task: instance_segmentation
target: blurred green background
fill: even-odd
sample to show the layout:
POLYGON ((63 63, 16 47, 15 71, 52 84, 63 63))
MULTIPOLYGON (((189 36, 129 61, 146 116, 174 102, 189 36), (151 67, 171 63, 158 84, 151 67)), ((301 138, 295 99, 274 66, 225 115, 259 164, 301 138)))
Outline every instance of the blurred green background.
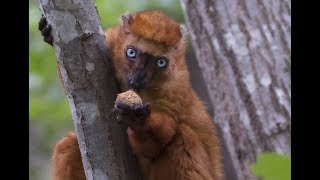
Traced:
MULTIPOLYGON (((72 121, 68 103, 64 95, 63 90, 58 79, 56 60, 53 48, 44 42, 38 28, 38 23, 41 17, 41 12, 39 8, 38 0, 29 0, 29 100, 29 175, 29 179, 34 180, 43 180, 50 179, 50 160, 53 147, 58 140, 65 134, 73 129, 72 121)), ((179 1, 163 0, 141 0, 137 1, 121 0, 95 0, 102 23, 104 29, 118 24, 120 16, 127 11, 132 12, 149 9, 158 9, 162 10, 182 23, 184 21, 182 12, 179 1)))

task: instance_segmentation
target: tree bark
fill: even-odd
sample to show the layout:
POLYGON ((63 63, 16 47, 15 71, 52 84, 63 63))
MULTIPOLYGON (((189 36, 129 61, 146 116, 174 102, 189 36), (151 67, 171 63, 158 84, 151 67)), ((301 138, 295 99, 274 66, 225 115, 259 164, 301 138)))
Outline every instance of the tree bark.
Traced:
POLYGON ((213 115, 215 123, 221 128, 223 138, 230 154, 231 160, 239 180, 258 179, 251 174, 250 165, 255 162, 256 157, 260 152, 271 151, 290 154, 291 150, 291 41, 291 0, 272 1, 265 1, 245 0, 235 1, 231 0, 215 1, 180 0, 185 17, 187 27, 191 37, 193 47, 196 53, 197 61, 203 75, 213 108, 213 115))
POLYGON ((40 0, 40 7, 49 24, 52 26, 52 33, 54 40, 54 48, 64 84, 65 90, 72 113, 72 117, 78 140, 86 176, 88 180, 96 179, 103 180, 111 179, 116 180, 124 179, 131 180, 141 179, 141 175, 136 160, 129 147, 124 127, 118 125, 115 118, 111 113, 118 90, 114 76, 113 65, 108 56, 107 44, 97 11, 93 1, 83 0, 40 0))

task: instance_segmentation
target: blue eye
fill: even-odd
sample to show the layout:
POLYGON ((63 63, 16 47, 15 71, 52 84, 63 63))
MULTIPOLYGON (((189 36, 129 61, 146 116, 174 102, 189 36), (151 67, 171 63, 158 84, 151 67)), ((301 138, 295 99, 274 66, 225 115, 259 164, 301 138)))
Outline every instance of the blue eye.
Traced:
POLYGON ((157 67, 162 68, 163 68, 167 65, 167 61, 165 59, 161 58, 162 59, 158 59, 156 62, 157 67))
POLYGON ((128 48, 126 51, 126 56, 129 58, 135 58, 136 56, 136 51, 132 48, 128 48))

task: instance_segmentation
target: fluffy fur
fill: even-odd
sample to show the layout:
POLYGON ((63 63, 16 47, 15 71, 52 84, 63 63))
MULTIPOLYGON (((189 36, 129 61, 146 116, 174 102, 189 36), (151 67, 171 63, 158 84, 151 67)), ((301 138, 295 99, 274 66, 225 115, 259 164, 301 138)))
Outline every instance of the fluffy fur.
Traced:
MULTIPOLYGON (((143 101, 149 103, 151 108, 151 112, 139 129, 133 129, 128 127, 127 132, 132 150, 139 160, 145 179, 152 180, 164 179, 169 180, 193 180, 197 179, 210 180, 219 180, 223 179, 219 141, 216 134, 216 129, 204 106, 192 88, 189 81, 189 73, 186 65, 184 56, 185 52, 185 40, 179 24, 161 12, 159 11, 144 11, 132 15, 128 14, 122 17, 123 25, 108 29, 105 34, 111 50, 117 78, 121 85, 122 92, 128 90, 128 76, 137 67, 126 59, 125 51, 128 46, 133 46, 145 53, 151 54, 156 57, 161 56, 168 58, 168 65, 166 69, 160 71, 150 70, 146 73, 149 80, 144 89, 138 92, 143 101)), ((85 179, 80 157, 80 154, 76 137, 73 132, 58 142, 55 148, 53 156, 53 179, 85 179)))

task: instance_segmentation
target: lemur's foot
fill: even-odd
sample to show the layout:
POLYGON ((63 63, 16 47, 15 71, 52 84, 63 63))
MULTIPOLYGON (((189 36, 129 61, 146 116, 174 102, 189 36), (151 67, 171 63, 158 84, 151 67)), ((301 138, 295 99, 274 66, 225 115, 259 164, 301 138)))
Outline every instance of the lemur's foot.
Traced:
POLYGON ((45 17, 42 14, 42 17, 39 22, 39 26, 38 29, 40 30, 43 37, 43 40, 48 43, 48 44, 53 45, 53 38, 51 32, 52 28, 50 24, 49 25, 45 17))

